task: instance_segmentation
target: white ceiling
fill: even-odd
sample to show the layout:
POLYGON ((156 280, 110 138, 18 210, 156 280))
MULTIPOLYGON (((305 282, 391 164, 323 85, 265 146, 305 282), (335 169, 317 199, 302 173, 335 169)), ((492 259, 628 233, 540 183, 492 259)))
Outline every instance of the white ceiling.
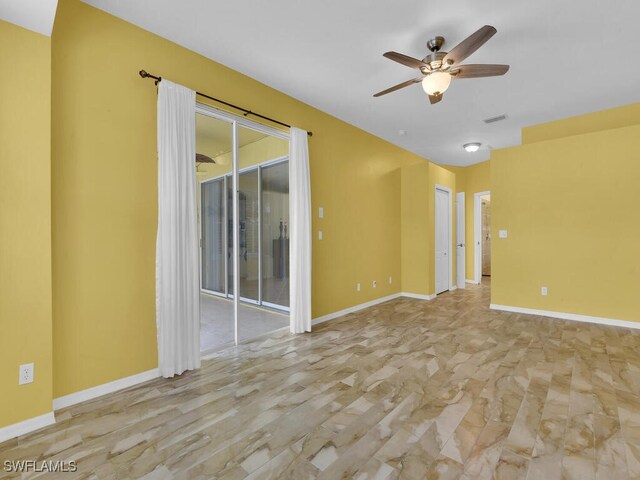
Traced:
POLYGON ((639 0, 509 0, 472 0, 450 1, 416 0, 386 1, 356 0, 328 0, 313 2, 294 0, 251 1, 247 0, 84 0, 90 4, 195 51, 415 153, 442 164, 469 165, 489 158, 488 146, 500 148, 519 144, 521 127, 640 101, 640 28, 636 25, 640 10, 639 0), (374 100, 372 93, 417 76, 416 71, 381 57, 385 51, 394 50, 421 59, 426 53, 426 40, 438 34, 446 37, 445 52, 486 23, 495 26, 499 32, 464 63, 510 63, 511 69, 504 77, 454 80, 441 103, 431 106, 418 84, 374 100), (465 153, 461 144, 473 141, 484 143, 477 153, 465 153), (508 120, 486 126, 482 119, 506 113, 508 120))
POLYGON ((49 36, 51 36, 58 0, 0 0, 0 19, 4 20, 27 29, 49 36))

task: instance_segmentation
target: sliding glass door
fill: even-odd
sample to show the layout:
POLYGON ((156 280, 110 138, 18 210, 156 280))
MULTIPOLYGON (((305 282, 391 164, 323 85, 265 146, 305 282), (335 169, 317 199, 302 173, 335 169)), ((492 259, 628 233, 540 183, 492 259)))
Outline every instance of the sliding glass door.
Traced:
MULTIPOLYGON (((233 329, 227 325, 222 333, 211 327, 212 335, 237 342, 288 325, 287 313, 289 306, 289 215, 288 136, 272 129, 255 125, 243 119, 227 118, 205 107, 199 107, 196 121, 197 135, 196 139, 200 212, 201 258, 201 282, 203 319, 208 313, 232 319, 233 329), (234 293, 239 290, 239 299, 234 293)), ((208 329, 201 322, 201 332, 208 329)))

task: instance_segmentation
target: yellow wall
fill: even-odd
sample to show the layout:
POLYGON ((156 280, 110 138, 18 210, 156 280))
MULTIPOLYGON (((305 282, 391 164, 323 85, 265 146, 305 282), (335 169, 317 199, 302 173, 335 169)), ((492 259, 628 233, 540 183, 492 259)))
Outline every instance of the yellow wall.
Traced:
POLYGON ((51 281, 50 115, 51 59, 51 38, 0 21, 0 124, 0 384, 0 427, 50 412, 52 408, 51 281), (19 364, 35 363, 34 383, 18 386, 19 364))
POLYGON ((403 292, 425 295, 431 294, 433 289, 429 274, 433 256, 429 255, 432 249, 433 241, 427 221, 428 217, 430 198, 428 194, 429 176, 429 162, 425 161, 402 168, 401 177, 402 186, 401 213, 401 241, 402 249, 401 254, 402 288, 403 292))
POLYGON ((310 144, 313 221, 313 313, 316 317, 400 291, 400 166, 424 160, 238 73, 76 0, 62 0, 59 4, 53 36, 53 160, 54 396, 64 395, 156 367, 155 291, 156 183, 148 180, 156 176, 156 91, 152 81, 140 79, 137 72, 142 68, 171 80, 315 132, 310 144), (325 219, 317 219, 317 209, 324 206, 325 219), (318 230, 324 231, 324 240, 318 241, 318 230), (355 283, 362 282, 362 291, 356 292, 355 283), (373 289, 372 280, 378 280, 378 287, 373 289))
MULTIPOLYGON (((580 126, 567 121, 556 124, 555 138, 563 133, 567 136, 492 152, 491 163, 492 227, 492 303, 513 306, 634 321, 640 321, 640 298, 637 287, 640 276, 640 262, 638 258, 638 240, 640 236, 640 217, 638 213, 638 186, 640 182, 640 124, 575 135, 580 126), (508 229, 508 239, 498 239, 498 229, 508 229), (540 296, 540 286, 548 286, 548 296, 540 296)), ((603 118, 611 118, 613 111, 602 112, 603 118)))
POLYGON ((635 103, 629 105, 591 113, 583 115, 523 128, 522 133, 522 143, 526 144, 581 134, 597 132, 603 130, 617 128, 634 125, 640 123, 640 103, 635 103))

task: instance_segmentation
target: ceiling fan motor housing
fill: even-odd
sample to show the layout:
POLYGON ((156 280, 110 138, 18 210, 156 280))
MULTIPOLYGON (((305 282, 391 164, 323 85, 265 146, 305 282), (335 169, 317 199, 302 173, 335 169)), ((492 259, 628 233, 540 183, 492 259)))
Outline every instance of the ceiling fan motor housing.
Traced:
POLYGON ((441 49, 445 42, 445 38, 441 36, 437 36, 427 41, 427 48, 432 52, 437 52, 441 49))
POLYGON ((426 56, 422 61, 427 64, 432 68, 430 69, 426 67, 421 67, 420 70, 425 74, 430 72, 439 70, 443 65, 443 60, 447 53, 448 52, 441 52, 437 51, 439 52, 434 52, 426 56))

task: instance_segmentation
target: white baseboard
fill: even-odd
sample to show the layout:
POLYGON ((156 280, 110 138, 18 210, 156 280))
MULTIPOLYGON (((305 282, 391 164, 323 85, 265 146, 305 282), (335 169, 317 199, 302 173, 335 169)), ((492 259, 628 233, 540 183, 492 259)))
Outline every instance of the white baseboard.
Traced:
POLYGON ((397 298, 404 297, 425 300, 431 300, 435 298, 435 294, 428 295, 405 292, 401 292, 367 302, 339 311, 316 318, 312 320, 312 324, 315 325, 330 320, 374 306, 397 298))
POLYGON ((55 417, 53 412, 48 413, 35 417, 4 427, 0 428, 0 443, 25 434, 35 431, 53 424, 55 423, 55 417))
POLYGON ((399 296, 410 298, 425 300, 429 301, 434 299, 435 297, 436 299, 436 294, 431 294, 429 295, 412 293, 406 292, 402 292, 399 296))
POLYGON ((473 284, 477 284, 480 282, 476 282, 475 280, 470 279, 466 279, 466 283, 473 284))
POLYGON ((542 316, 561 319, 612 326, 636 329, 640 329, 640 322, 636 322, 623 320, 569 313, 541 310, 519 307, 494 304, 490 304, 490 309, 495 310, 504 311, 542 316))
POLYGON ((90 388, 61 397, 53 399, 53 407, 54 411, 105 395, 111 393, 160 377, 159 369, 158 368, 147 371, 90 388))
POLYGON ((397 293, 388 296, 377 299, 351 307, 316 318, 311 321, 313 325, 321 323, 352 313, 356 312, 360 310, 374 306, 378 304, 398 298, 404 294, 397 293))

